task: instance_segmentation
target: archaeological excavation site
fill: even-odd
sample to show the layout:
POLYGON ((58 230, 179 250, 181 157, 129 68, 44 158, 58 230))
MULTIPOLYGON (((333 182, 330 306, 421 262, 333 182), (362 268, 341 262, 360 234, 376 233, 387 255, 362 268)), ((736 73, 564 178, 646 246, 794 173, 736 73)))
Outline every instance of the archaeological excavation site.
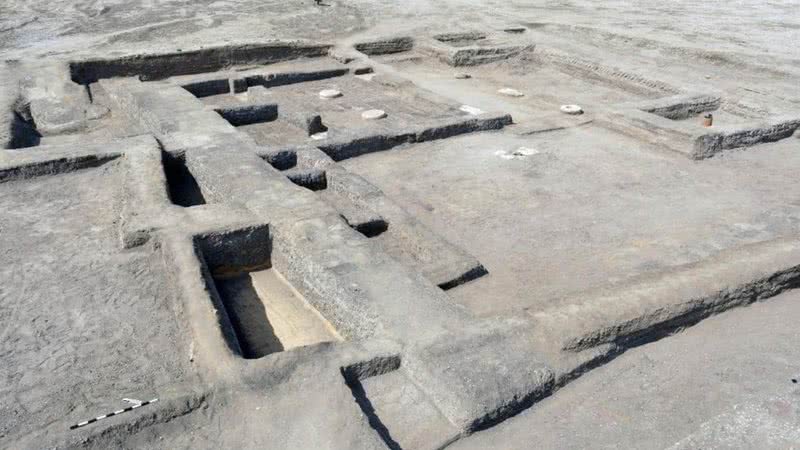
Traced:
POLYGON ((375 0, 219 1, 162 0, 0 0, 0 449, 384 449, 394 450, 543 449, 800 449, 800 52, 800 2, 517 0, 379 2, 375 0))

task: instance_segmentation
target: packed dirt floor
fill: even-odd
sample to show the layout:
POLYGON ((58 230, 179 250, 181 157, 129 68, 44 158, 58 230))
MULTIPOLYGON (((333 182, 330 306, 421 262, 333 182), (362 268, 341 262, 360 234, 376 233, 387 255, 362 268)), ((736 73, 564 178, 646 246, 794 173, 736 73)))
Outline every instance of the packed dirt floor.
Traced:
POLYGON ((0 448, 532 449, 634 448, 641 449, 800 449, 800 92, 800 1, 571 1, 179 0, 0 1, 0 448))

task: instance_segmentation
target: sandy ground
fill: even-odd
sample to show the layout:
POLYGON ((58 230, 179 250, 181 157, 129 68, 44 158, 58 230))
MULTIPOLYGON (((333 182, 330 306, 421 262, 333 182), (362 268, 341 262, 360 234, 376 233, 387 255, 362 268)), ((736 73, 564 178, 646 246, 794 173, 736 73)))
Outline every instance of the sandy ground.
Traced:
POLYGON ((0 436, 11 439, 40 432, 67 416, 88 418, 124 406, 121 398, 151 399, 162 387, 194 379, 189 364, 189 343, 163 275, 163 263, 157 254, 145 249, 127 252, 119 250, 116 222, 118 218, 118 169, 113 162, 97 169, 40 180, 0 185, 0 227, 3 236, 0 247, 3 262, 0 274, 0 321, 3 325, 0 335, 0 399, 6 420, 0 423, 0 436), (108 189, 95 190, 94 183, 104 184, 108 189))
POLYGON ((598 3, 591 1, 483 1, 479 3, 465 0, 390 2, 330 0, 327 7, 315 7, 311 0, 286 2, 218 1, 88 1, 55 3, 35 0, 6 2, 0 22, 0 44, 7 49, 26 48, 48 49, 79 46, 88 43, 128 44, 155 41, 189 42, 199 36, 215 36, 222 39, 250 39, 272 37, 278 32, 283 37, 318 37, 352 35, 373 28, 387 32, 396 32, 425 27, 479 27, 493 24, 525 22, 535 24, 551 23, 588 26, 635 37, 645 38, 680 46, 794 59, 800 58, 800 50, 784 43, 800 41, 800 18, 796 13, 799 3, 795 1, 769 2, 754 0, 738 2, 699 2, 684 0, 667 3, 651 0, 632 3, 621 0, 598 3))
POLYGON ((727 312, 661 341, 631 350, 607 365, 574 382, 528 411, 491 430, 479 433, 448 448, 459 449, 483 449, 487 448, 526 449, 534 446, 541 449, 620 448, 658 449, 723 448, 781 449, 796 448, 800 435, 797 424, 800 419, 800 389, 796 382, 800 373, 800 353, 796 344, 800 336, 796 326, 796 306, 800 293, 790 292, 762 304, 727 312), (719 437, 717 441, 704 441, 710 434, 719 437))
POLYGON ((450 291, 451 296, 481 316, 526 307, 537 309, 546 307, 550 300, 599 286, 620 283, 637 276, 705 259, 716 252, 797 232, 800 219, 794 175, 800 166, 793 140, 764 145, 750 152, 736 152, 699 164, 678 155, 643 149, 638 144, 592 126, 519 139, 491 133, 411 146, 407 148, 359 157, 342 163, 374 183, 437 232, 476 255, 490 271, 487 276, 450 291), (532 155, 508 159, 502 157, 520 148, 532 149, 532 155))

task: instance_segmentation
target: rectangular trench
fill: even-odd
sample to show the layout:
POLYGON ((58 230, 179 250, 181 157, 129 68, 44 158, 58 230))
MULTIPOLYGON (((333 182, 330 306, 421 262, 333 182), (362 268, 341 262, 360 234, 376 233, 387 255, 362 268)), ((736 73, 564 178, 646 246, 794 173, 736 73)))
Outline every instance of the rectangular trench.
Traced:
POLYGON ((317 311, 307 304, 304 298, 288 284, 276 270, 269 269, 247 272, 228 277, 214 278, 214 283, 233 327, 244 357, 248 359, 253 359, 298 347, 320 343, 340 340, 337 333, 317 311))
MULTIPOLYGON (((271 239, 268 228, 264 225, 197 236, 195 242, 203 256, 207 269, 206 282, 224 310, 242 355, 245 359, 253 359, 302 346, 341 340, 337 332, 319 312, 270 265, 271 239)), ((227 326, 224 319, 221 326, 227 326)))

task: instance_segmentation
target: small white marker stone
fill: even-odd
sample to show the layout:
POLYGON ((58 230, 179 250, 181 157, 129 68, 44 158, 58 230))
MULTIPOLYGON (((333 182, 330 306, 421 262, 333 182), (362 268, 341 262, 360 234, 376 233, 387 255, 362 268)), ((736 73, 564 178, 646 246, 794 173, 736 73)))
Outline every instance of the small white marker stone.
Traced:
POLYGON ((499 150, 494 152, 494 155, 499 157, 503 159, 512 159, 513 157, 512 155, 508 154, 509 153, 503 150, 499 150))
POLYGON ((319 132, 321 133, 316 133, 311 135, 310 138, 313 140, 322 140, 327 138, 328 137, 328 133, 326 132, 319 132))
POLYGON ((525 95, 521 92, 515 89, 509 88, 503 88, 498 90, 498 93, 508 96, 513 97, 521 97, 525 95))
POLYGON ((471 75, 466 73, 457 73, 453 76, 457 79, 470 79, 471 77, 471 75))
POLYGON ((512 154, 512 155, 517 156, 523 156, 521 157, 531 156, 539 153, 539 151, 535 149, 524 147, 519 147, 519 148, 515 150, 512 154))
POLYGON ((485 112, 478 108, 467 105, 463 105, 459 108, 461 112, 465 112, 472 115, 479 115, 485 112))
POLYGON ((321 98, 326 99, 330 99, 340 97, 342 96, 342 92, 338 90, 332 89, 326 89, 319 92, 320 99, 321 98))
POLYGON ((513 151, 499 150, 494 153, 497 156, 503 159, 509 160, 514 159, 519 159, 534 155, 540 153, 538 150, 530 148, 524 147, 520 147, 513 151))
POLYGON ((367 110, 362 113, 362 118, 366 120, 376 120, 385 118, 387 115, 385 111, 376 109, 371 110, 367 110))
POLYGON ((583 114, 583 110, 580 106, 576 105, 562 105, 560 108, 561 112, 562 112, 569 115, 578 115, 583 114))

